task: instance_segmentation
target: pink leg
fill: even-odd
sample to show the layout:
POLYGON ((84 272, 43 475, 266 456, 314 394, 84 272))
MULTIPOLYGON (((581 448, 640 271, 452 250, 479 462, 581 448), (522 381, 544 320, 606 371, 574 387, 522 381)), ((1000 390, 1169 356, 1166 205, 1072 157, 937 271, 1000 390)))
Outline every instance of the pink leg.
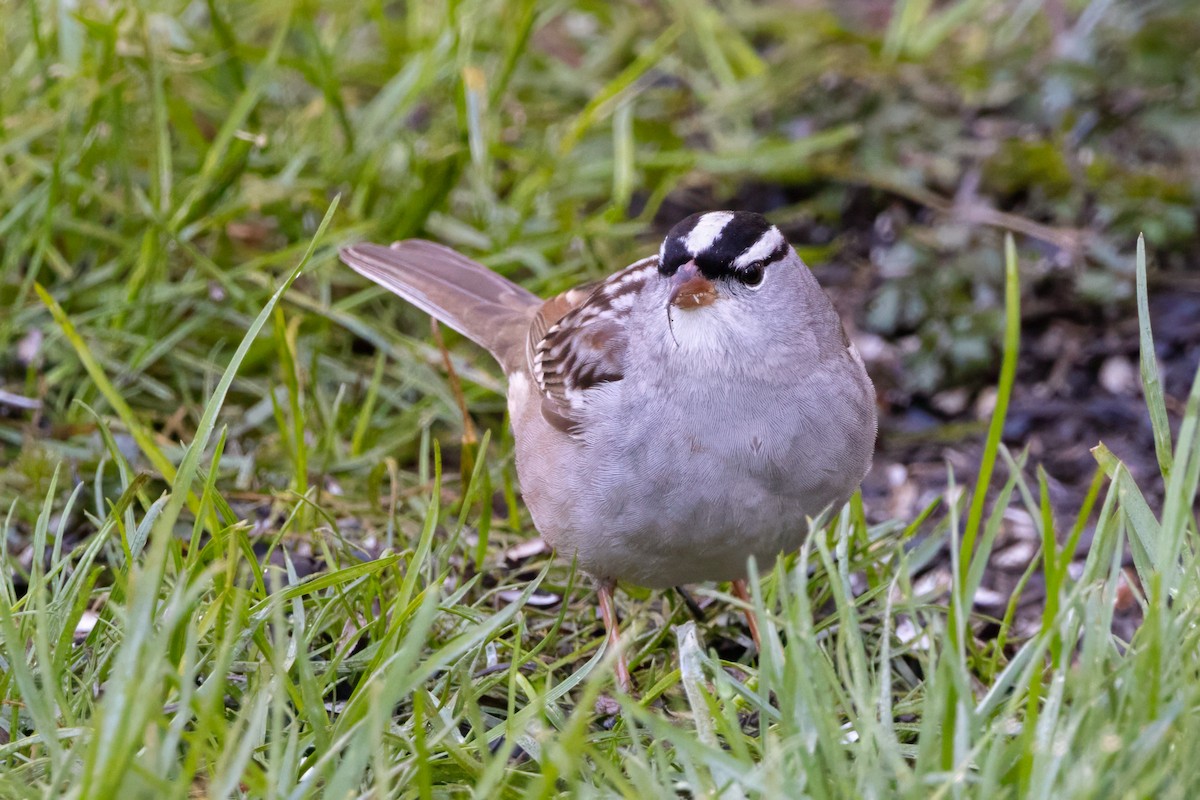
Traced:
POLYGON ((617 682, 620 689, 627 694, 632 691, 632 682, 625 656, 620 647, 618 625, 615 609, 613 595, 614 583, 610 581, 600 581, 597 590, 600 609, 607 635, 607 644, 617 652, 616 661, 617 682))
POLYGON ((761 652, 761 641, 758 622, 746 581, 742 579, 732 581, 732 591, 735 597, 749 606, 744 611, 753 641, 757 650, 761 652))

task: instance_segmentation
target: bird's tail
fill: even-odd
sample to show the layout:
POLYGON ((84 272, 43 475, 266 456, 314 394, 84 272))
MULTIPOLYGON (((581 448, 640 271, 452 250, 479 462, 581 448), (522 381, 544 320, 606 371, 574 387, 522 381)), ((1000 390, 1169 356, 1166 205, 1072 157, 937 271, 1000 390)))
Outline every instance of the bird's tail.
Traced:
POLYGON ((524 359, 530 322, 542 302, 540 298, 482 265, 445 246, 422 240, 405 240, 391 245, 361 244, 341 249, 341 260, 360 274, 399 296, 487 349, 508 372, 518 367, 517 359, 524 359))

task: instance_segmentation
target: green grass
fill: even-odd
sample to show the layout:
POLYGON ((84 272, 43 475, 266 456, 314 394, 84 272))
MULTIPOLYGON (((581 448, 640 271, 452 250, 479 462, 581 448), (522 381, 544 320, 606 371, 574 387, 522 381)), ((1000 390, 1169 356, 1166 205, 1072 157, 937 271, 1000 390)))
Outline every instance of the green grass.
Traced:
MULTIPOLYGON (((1193 797, 1200 788, 1200 570, 1194 505, 1200 472, 1200 378, 1172 435, 1152 345, 1145 251, 1134 232, 1145 227, 1153 259, 1183 260, 1194 236, 1193 189, 1159 163, 1196 116, 1187 5, 1113 3, 1073 55, 1043 64, 1053 39, 1040 3, 1013 3, 999 26, 980 3, 902 3, 891 24, 875 31, 797 4, 525 2, 225 3, 0 5, 0 389, 40 400, 40 410, 0 411, 0 797, 468 797, 472 796, 1193 797), (880 332, 908 330, 931 342, 946 319, 905 327, 935 298, 970 297, 969 324, 953 327, 1004 356, 982 467, 967 493, 950 474, 941 513, 869 526, 855 501, 755 585, 764 652, 720 657, 703 640, 739 641, 736 609, 725 595, 698 628, 673 596, 630 589, 620 599, 639 696, 617 696, 589 586, 544 553, 513 564, 503 553, 534 533, 517 496, 499 372, 476 350, 446 335, 468 407, 486 434, 472 444, 427 321, 334 263, 340 243, 424 234, 461 248, 543 294, 604 273, 652 247, 660 214, 726 200, 758 203, 775 186, 774 218, 829 226, 852 202, 921 204, 939 216, 901 231, 912 270, 881 288, 869 315, 880 332), (1035 284, 1045 243, 1097 206, 1080 260, 1078 295, 1136 293, 1142 328, 1142 374, 1165 496, 1153 510, 1126 468, 1100 444, 1093 492, 1070 517, 1051 510, 1045 474, 1000 441, 1019 356, 1020 288, 1035 284), (1008 507, 1024 508, 1040 532, 1047 599, 1038 632, 1019 642, 1006 616, 995 639, 979 640, 971 603, 1008 507), (1025 194, 1035 226, 995 215, 967 231, 949 209, 946 164, 979 150, 961 123, 964 108, 1047 127, 1048 148, 1006 135, 979 167, 985 192, 1025 194), (1179 102, 1098 124, 1084 172, 1063 143, 1079 122, 1040 101, 1064 97, 1109 110, 1110 93, 1160 85, 1172 74, 1179 102), (1130 642, 1109 633, 1128 546, 1145 621, 1130 642), (922 594, 914 579, 947 537, 956 561, 949 594, 922 594), (1084 529, 1095 531, 1082 574, 1067 569, 1084 529), (1159 152, 1123 151, 1128 130, 1162 144, 1159 152)), ((958 355, 930 348, 911 366, 922 375, 959 374, 958 355)), ((815 262, 852 248, 850 229, 803 252, 815 262)))

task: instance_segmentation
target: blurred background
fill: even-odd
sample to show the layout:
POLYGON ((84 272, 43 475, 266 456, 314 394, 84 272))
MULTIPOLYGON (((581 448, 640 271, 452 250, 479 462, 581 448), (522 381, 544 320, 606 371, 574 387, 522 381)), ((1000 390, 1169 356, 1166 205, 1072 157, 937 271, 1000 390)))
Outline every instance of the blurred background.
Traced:
MULTIPOLYGON (((12 553, 21 553, 57 462, 70 466, 57 491, 61 501, 78 480, 102 489, 115 473, 96 419, 111 420, 121 452, 152 473, 132 428, 140 427, 172 459, 192 436, 204 404, 250 321, 303 252, 336 194, 341 201, 311 263, 249 354, 219 419, 229 430, 218 484, 259 534, 276 529, 278 509, 310 491, 343 529, 370 528, 384 476, 415 496, 426 486, 429 438, 443 440, 451 464, 463 422, 424 316, 365 284, 334 260, 337 244, 420 236, 451 244, 544 295, 610 273, 653 249, 670 224, 699 209, 759 210, 782 227, 833 297, 878 386, 882 418, 878 460, 863 490, 869 519, 909 521, 946 489, 948 464, 960 483, 971 478, 994 397, 1003 322, 1003 236, 1014 235, 1020 260, 1023 330, 1020 367, 1005 442, 1045 465, 1054 498, 1077 508, 1096 470, 1089 449, 1103 439, 1133 470, 1151 499, 1160 491, 1152 437, 1139 386, 1133 272, 1136 237, 1145 232, 1152 310, 1170 413, 1179 412, 1200 356, 1200 248, 1200 8, 1194 0, 734 1, 447 0, 443 2, 79 2, 2 4, 0 13, 0 504, 12 553), (62 306, 74 329, 55 323, 35 283, 62 306)), ((495 430, 498 458, 506 456, 500 374, 479 350, 447 336, 476 425, 495 430)), ((1011 569, 1018 576, 1032 557, 1031 528, 1013 511, 1011 569)), ((61 524, 70 539, 90 532, 85 508, 61 524)))

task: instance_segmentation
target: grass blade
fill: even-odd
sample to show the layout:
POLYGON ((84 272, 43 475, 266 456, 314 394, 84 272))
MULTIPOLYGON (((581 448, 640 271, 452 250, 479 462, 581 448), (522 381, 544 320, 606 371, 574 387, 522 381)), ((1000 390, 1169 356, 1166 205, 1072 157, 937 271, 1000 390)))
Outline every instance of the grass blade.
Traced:
POLYGON ((1150 415, 1154 437, 1155 450, 1164 481, 1168 480, 1172 469, 1172 455, 1171 436, 1154 344, 1149 308, 1147 281, 1147 271, 1144 236, 1139 234, 1137 242, 1136 269, 1136 286, 1140 349, 1140 373, 1145 403, 1150 415))

